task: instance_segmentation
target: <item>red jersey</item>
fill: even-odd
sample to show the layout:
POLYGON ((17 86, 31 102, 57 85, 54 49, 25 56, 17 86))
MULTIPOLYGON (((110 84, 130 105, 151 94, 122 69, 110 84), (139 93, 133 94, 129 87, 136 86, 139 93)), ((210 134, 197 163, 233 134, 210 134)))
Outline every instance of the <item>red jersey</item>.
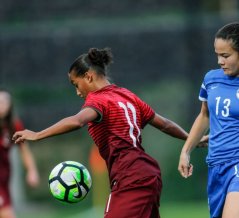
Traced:
POLYGON ((96 121, 88 123, 88 129, 89 133, 98 147, 101 155, 106 162, 109 173, 111 183, 126 178, 128 183, 132 182, 144 177, 152 176, 156 176, 160 177, 160 170, 156 161, 145 152, 141 144, 142 141, 141 136, 141 131, 150 120, 154 117, 155 113, 151 107, 130 91, 124 88, 119 87, 115 85, 110 85, 96 91, 89 93, 83 106, 83 108, 87 107, 91 107, 99 113, 99 119, 96 121))
MULTIPOLYGON (((11 140, 12 136, 10 133, 10 130, 7 128, 3 128, 2 133, 3 134, 0 134, 0 175, 0 184, 4 184, 2 183, 8 184, 9 179, 10 175, 10 162, 9 157, 10 149, 13 145, 13 141, 11 140)), ((21 121, 17 120, 15 120, 14 123, 14 131, 20 131, 24 129, 21 121)))

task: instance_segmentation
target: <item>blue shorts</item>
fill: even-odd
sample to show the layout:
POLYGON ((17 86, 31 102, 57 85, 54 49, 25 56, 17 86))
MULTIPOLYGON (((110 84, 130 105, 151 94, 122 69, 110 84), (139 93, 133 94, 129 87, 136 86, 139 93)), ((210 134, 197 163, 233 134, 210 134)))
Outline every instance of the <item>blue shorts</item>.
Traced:
POLYGON ((210 213, 210 217, 213 218, 221 218, 225 201, 227 193, 232 192, 239 192, 239 159, 235 160, 233 160, 225 163, 214 166, 209 166, 208 171, 208 184, 207 188, 208 196, 208 201, 210 213))

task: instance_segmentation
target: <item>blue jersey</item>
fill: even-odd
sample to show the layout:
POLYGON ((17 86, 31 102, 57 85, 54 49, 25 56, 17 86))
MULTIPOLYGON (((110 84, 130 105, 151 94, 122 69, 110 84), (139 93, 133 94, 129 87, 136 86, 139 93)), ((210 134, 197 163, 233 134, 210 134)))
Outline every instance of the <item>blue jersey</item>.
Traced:
POLYGON ((210 70, 207 74, 206 74, 200 90, 199 99, 202 101, 207 101, 209 112, 210 131, 209 136, 209 148, 207 158, 207 162, 209 165, 213 165, 226 162, 230 160, 239 158, 239 77, 234 77, 225 75, 222 69, 210 70))

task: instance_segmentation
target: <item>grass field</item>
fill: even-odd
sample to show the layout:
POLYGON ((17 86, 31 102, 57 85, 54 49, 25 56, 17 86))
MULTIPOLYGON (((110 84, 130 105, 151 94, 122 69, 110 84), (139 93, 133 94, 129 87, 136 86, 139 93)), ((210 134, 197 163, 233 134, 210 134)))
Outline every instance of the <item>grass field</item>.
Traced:
MULTIPOLYGON (((71 208, 71 206, 67 207, 51 208, 45 205, 37 206, 35 205, 28 208, 22 209, 17 212, 17 217, 20 218, 103 218, 103 208, 95 208, 87 209, 83 211, 80 211, 76 209, 71 208)), ((209 214, 206 202, 198 202, 196 203, 164 203, 161 207, 160 211, 161 215, 161 218, 208 218, 209 214)))

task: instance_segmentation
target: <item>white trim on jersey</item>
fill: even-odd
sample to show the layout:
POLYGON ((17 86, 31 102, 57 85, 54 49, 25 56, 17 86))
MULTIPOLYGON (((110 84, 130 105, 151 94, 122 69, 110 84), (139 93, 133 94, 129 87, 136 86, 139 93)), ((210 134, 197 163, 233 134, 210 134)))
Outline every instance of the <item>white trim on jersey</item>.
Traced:
POLYGON ((201 88, 205 90, 206 90, 206 88, 204 84, 202 82, 201 88))
POLYGON ((205 102, 207 101, 207 99, 200 96, 199 95, 199 100, 205 102))

